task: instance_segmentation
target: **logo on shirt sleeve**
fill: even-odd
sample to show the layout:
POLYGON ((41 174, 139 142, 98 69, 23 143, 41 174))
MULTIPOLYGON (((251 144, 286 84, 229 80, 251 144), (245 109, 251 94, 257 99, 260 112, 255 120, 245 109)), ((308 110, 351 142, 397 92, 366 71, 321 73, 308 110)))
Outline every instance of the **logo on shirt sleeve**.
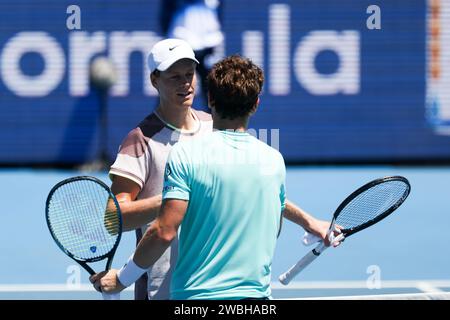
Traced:
POLYGON ((163 188, 163 192, 168 192, 172 190, 175 190, 175 187, 171 185, 167 185, 169 186, 164 186, 163 188))
POLYGON ((170 176, 172 172, 170 167, 167 163, 165 170, 165 174, 164 179, 167 180, 169 176, 170 176))

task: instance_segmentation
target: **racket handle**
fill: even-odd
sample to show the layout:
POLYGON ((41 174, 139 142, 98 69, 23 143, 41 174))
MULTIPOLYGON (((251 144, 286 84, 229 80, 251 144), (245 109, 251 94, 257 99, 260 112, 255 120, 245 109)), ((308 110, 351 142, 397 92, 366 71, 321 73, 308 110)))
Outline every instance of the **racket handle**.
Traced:
POLYGON ((312 250, 308 253, 300 260, 287 271, 279 276, 279 280, 283 285, 287 285, 291 280, 305 268, 321 254, 327 247, 321 242, 316 248, 312 250))
POLYGON ((103 299, 106 300, 120 300, 120 293, 110 294, 109 294, 102 292, 103 299))

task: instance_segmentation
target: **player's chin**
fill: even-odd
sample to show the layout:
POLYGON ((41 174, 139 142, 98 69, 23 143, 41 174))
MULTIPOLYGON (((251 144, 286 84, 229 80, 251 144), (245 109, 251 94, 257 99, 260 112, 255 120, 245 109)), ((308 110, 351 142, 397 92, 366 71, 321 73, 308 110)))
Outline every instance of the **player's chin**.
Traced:
POLYGON ((194 93, 182 96, 181 95, 179 96, 178 97, 179 104, 183 106, 184 107, 191 107, 193 103, 194 97, 194 93))

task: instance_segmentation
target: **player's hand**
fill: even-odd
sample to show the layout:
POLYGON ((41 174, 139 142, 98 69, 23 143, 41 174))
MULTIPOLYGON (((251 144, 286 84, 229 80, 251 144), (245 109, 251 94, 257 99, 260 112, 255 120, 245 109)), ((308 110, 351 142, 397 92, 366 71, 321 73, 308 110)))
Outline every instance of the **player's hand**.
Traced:
POLYGON ((315 218, 309 226, 307 231, 312 234, 313 234, 321 239, 327 247, 328 246, 333 245, 333 247, 337 247, 343 241, 333 242, 333 238, 334 236, 335 237, 340 234, 340 230, 341 230, 340 226, 335 226, 335 230, 333 232, 333 237, 331 237, 331 240, 328 235, 330 224, 330 222, 316 219, 315 218))
POLYGON ((122 285, 118 279, 117 274, 118 270, 112 269, 107 272, 105 271, 93 275, 89 279, 97 291, 105 293, 110 294, 118 293, 125 289, 126 287, 122 285))

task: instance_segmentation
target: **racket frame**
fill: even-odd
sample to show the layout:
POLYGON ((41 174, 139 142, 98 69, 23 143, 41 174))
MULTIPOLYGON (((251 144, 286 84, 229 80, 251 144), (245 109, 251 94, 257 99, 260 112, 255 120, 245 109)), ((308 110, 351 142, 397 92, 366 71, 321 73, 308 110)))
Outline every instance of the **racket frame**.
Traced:
POLYGON ((100 261, 106 258, 108 258, 105 269, 105 271, 109 270, 111 266, 113 259, 115 253, 120 242, 122 233, 122 217, 119 204, 115 196, 110 189, 104 182, 97 178, 90 176, 76 176, 61 181, 54 186, 49 193, 46 202, 46 209, 45 207, 46 215, 46 221, 51 235, 54 240, 60 249, 68 256, 78 263, 88 272, 92 275, 96 273, 87 263, 90 263, 100 261), (60 242, 55 235, 52 229, 49 217, 49 208, 50 202, 54 193, 62 186, 66 184, 78 181, 85 181, 88 180, 92 181, 98 184, 104 188, 108 193, 110 198, 113 200, 116 207, 119 222, 119 226, 118 235, 114 244, 113 248, 107 253, 97 257, 84 259, 76 256, 66 249, 60 242))
POLYGON ((392 206, 387 210, 381 214, 370 220, 358 226, 352 228, 344 229, 340 230, 345 236, 345 238, 350 237, 349 236, 367 228, 375 224, 388 216, 398 208, 406 199, 409 195, 411 187, 409 181, 405 178, 401 176, 389 176, 377 179, 376 179, 364 185, 353 192, 339 205, 334 214, 330 229, 334 228, 335 222, 339 215, 346 206, 352 201, 360 194, 373 187, 380 184, 391 181, 400 181, 406 184, 407 188, 401 198, 392 206))
MULTIPOLYGON (((343 201, 341 203, 335 211, 328 233, 328 237, 333 232, 337 218, 344 208, 354 199, 360 194, 376 185, 386 182, 393 181, 401 181, 407 185, 407 188, 401 198, 392 206, 387 210, 373 219, 353 228, 339 230, 342 232, 333 240, 339 242, 344 240, 351 235, 369 227, 382 220, 396 210, 406 199, 409 195, 411 188, 409 181, 405 178, 401 176, 389 176, 374 180, 364 185, 353 192, 343 201)), ((290 281, 313 261, 324 251, 328 248, 321 242, 288 270, 279 276, 279 281, 286 286, 290 281)))

